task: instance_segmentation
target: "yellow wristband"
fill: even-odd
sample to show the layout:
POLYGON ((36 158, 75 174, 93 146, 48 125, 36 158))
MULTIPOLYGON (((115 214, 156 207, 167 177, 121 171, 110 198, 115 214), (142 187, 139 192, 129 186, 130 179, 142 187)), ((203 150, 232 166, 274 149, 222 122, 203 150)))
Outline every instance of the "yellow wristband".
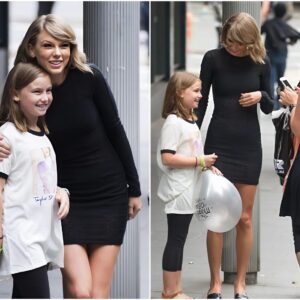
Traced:
POLYGON ((205 155, 199 157, 199 165, 201 168, 205 168, 206 164, 205 166, 205 160, 204 156, 205 155))
POLYGON ((0 249, 0 255, 3 251, 3 246, 1 246, 0 249))

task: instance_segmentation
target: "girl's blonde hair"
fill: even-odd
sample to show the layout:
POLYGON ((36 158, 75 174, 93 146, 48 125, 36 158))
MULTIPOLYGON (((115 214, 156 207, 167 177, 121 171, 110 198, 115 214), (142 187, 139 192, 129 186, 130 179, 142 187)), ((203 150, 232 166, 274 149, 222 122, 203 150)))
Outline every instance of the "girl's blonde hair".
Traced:
POLYGON ((251 58, 255 63, 264 64, 264 59, 266 56, 266 52, 260 33, 259 29, 254 18, 250 15, 246 13, 241 12, 230 17, 225 23, 222 30, 221 39, 221 43, 226 47, 229 40, 236 43, 245 45, 249 54, 251 58))
MULTIPOLYGON (((1 124, 2 124, 8 121, 13 123, 19 131, 24 132, 28 131, 28 122, 25 116, 20 107, 20 103, 15 101, 14 99, 17 91, 19 91, 24 88, 36 79, 41 76, 48 76, 50 81, 50 75, 41 68, 37 66, 30 63, 19 63, 15 65, 9 73, 6 80, 3 91, 0 108, 0 120, 1 124)), ((45 120, 43 116, 38 118, 37 125, 42 129, 43 129, 48 135, 49 131, 46 125, 45 120)))
POLYGON ((162 117, 165 118, 171 113, 175 113, 177 116, 187 120, 191 117, 194 121, 198 119, 191 109, 189 112, 182 104, 182 98, 180 97, 180 93, 190 87, 195 83, 200 80, 196 75, 188 72, 183 71, 179 71, 174 73, 170 79, 168 83, 165 95, 163 107, 162 112, 162 117))
POLYGON ((37 41, 37 36, 44 30, 54 38, 62 42, 66 42, 70 44, 70 58, 68 68, 76 68, 84 72, 92 72, 91 68, 87 65, 86 60, 86 55, 78 50, 78 46, 75 34, 73 30, 70 25, 66 24, 63 20, 56 16, 52 14, 43 15, 38 18, 31 24, 26 33, 18 49, 15 61, 15 64, 22 62, 28 62, 37 64, 36 58, 31 57, 30 52, 30 45, 34 47, 37 41))

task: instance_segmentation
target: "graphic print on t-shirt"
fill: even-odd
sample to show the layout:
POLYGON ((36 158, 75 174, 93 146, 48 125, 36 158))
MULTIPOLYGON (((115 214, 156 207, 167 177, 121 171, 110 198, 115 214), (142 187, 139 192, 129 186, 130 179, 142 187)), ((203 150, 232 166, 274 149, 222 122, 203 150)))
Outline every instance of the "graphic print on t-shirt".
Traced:
POLYGON ((54 196, 56 190, 55 161, 51 152, 51 147, 44 147, 42 148, 35 149, 31 151, 32 164, 33 180, 33 195, 34 201, 39 202, 40 205, 42 205, 44 201, 53 200, 54 196))

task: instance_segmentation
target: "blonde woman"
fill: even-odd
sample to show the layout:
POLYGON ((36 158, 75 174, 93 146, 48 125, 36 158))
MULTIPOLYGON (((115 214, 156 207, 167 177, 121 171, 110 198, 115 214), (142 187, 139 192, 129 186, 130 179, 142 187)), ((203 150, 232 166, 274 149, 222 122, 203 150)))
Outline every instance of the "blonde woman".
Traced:
MULTIPOLYGON (((259 104, 262 111, 267 114, 273 111, 273 102, 271 98, 270 73, 270 64, 266 57, 265 50, 261 39, 259 30, 254 19, 248 13, 239 13, 229 18, 224 25, 221 36, 222 48, 206 52, 202 62, 200 76, 202 83, 202 92, 203 98, 197 111, 199 128, 206 111, 210 87, 213 87, 214 111, 209 126, 204 149, 205 153, 215 153, 219 157, 215 165, 236 187, 241 195, 243 207, 241 218, 236 227, 237 276, 234 285, 234 298, 247 298, 245 283, 245 278, 252 247, 252 212, 256 190, 260 175, 262 162, 261 136, 257 113, 257 105, 259 104)), ((223 234, 207 231, 207 247, 211 276, 211 280, 207 298, 221 298, 221 284, 220 271, 223 242, 223 234)))
POLYGON ((141 207, 139 180, 129 143, 122 124, 119 118, 114 98, 108 85, 100 71, 95 65, 87 65, 85 55, 78 50, 75 34, 70 26, 54 15, 43 15, 34 21, 30 26, 18 50, 15 62, 29 62, 39 65, 47 71, 50 75, 53 86, 53 103, 46 116, 46 121, 50 133, 49 137, 57 154, 58 178, 59 186, 67 188, 70 192, 70 213, 63 223, 63 234, 65 246, 64 269, 62 269, 64 288, 64 298, 108 298, 114 268, 123 239, 128 219, 135 217, 141 207))

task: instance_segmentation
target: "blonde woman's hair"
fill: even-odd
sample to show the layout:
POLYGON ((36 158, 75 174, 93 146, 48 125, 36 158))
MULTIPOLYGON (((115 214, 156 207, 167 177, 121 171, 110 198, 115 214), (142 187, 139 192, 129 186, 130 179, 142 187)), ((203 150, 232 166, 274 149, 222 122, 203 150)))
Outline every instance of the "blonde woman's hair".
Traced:
POLYGON ((28 62, 32 63, 37 64, 36 58, 31 57, 30 52, 30 45, 34 47, 37 41, 37 36, 43 31, 45 31, 54 38, 62 42, 66 42, 70 44, 70 59, 67 68, 76 68, 84 72, 92 72, 91 68, 87 64, 86 55, 79 50, 75 34, 71 26, 66 23, 61 19, 57 16, 52 14, 43 15, 38 18, 31 24, 26 33, 18 49, 16 57, 14 64, 21 62, 28 62))
MULTIPOLYGON (((16 102, 14 99, 16 95, 16 93, 24 88, 36 79, 41 76, 48 76, 51 83, 50 78, 48 73, 40 67, 29 63, 17 63, 12 69, 9 73, 6 80, 3 91, 0 107, 0 121, 1 125, 8 121, 13 123, 19 131, 24 132, 28 131, 29 127, 28 122, 23 112, 20 107, 20 101, 16 102)), ((42 129, 43 129, 48 135, 49 131, 45 122, 44 116, 40 116, 38 119, 37 125, 42 129)))
POLYGON ((178 71, 173 74, 168 83, 165 95, 163 107, 162 112, 162 117, 166 119, 168 115, 173 113, 182 118, 187 120, 191 118, 195 121, 198 119, 192 110, 188 110, 183 106, 182 102, 182 98, 180 97, 180 93, 190 87, 198 81, 200 82, 200 79, 194 74, 188 72, 182 71, 178 71))
POLYGON ((255 63, 264 64, 264 59, 266 56, 266 52, 260 33, 259 29, 254 18, 250 15, 246 13, 241 12, 230 17, 225 23, 222 30, 221 38, 221 42, 224 46, 226 48, 229 39, 232 43, 233 42, 245 45, 247 49, 247 51, 251 58, 255 63))

